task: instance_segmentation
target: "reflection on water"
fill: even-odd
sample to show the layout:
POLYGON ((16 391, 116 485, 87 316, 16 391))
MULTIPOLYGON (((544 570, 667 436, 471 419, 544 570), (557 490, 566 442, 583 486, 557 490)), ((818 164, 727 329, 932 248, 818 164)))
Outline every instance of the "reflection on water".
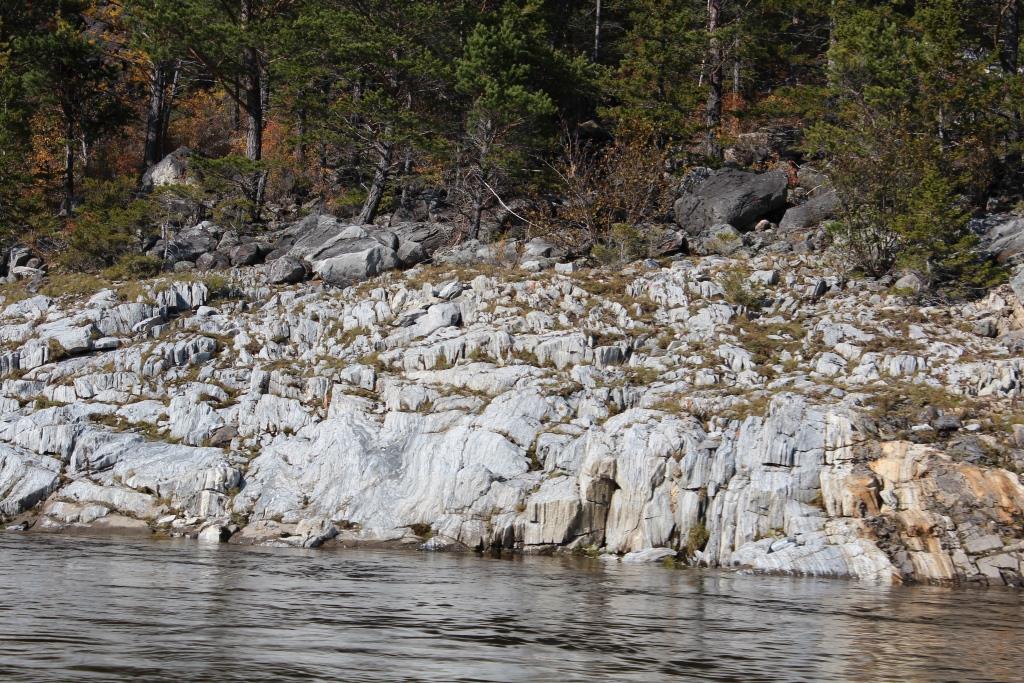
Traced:
POLYGON ((456 555, 358 551, 307 551, 200 546, 187 542, 136 542, 0 534, 0 681, 136 679, 140 680, 547 681, 771 680, 991 681, 1019 679, 1024 658, 1024 595, 1007 590, 955 590, 926 587, 883 587, 828 580, 796 579, 626 566, 566 558, 502 560, 456 555))

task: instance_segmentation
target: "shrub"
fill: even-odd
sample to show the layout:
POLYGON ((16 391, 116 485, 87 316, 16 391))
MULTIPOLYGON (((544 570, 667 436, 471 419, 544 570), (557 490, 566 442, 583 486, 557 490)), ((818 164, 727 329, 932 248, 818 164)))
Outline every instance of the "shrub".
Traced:
POLYGON ((671 196, 671 185, 664 172, 665 155, 650 142, 650 136, 639 130, 618 139, 604 147, 582 142, 577 137, 565 136, 561 162, 554 168, 565 199, 554 216, 533 216, 534 229, 574 251, 589 246, 595 258, 607 263, 623 263, 650 255, 652 247, 663 237, 661 231, 644 224, 662 219, 667 212, 671 196))
POLYGON ((830 172, 842 207, 831 232, 840 253, 850 265, 871 275, 882 275, 898 265, 924 274, 931 289, 948 286, 960 291, 982 290, 1000 277, 998 271, 976 255, 976 238, 968 228, 969 210, 987 194, 1010 117, 1003 112, 1014 93, 967 44, 963 27, 970 18, 970 8, 951 0, 924 3, 847 3, 837 6, 830 59, 831 116, 811 129, 808 152, 824 152, 831 161, 830 172))
POLYGON ((234 228, 239 228, 243 222, 258 220, 269 169, 266 162, 254 161, 239 155, 228 155, 217 159, 208 159, 197 157, 193 160, 193 166, 199 179, 202 190, 214 199, 214 217, 220 221, 226 221, 234 228))
POLYGON ((756 312, 761 310, 765 303, 763 294, 750 286, 748 279, 749 273, 743 270, 732 270, 721 281, 725 300, 732 305, 744 307, 750 312, 756 312))
POLYGON ((710 534, 703 522, 698 521, 688 530, 685 552, 687 558, 692 559, 698 551, 704 550, 710 538, 710 534))
POLYGON ((112 266, 103 271, 103 276, 111 280, 132 280, 152 277, 160 273, 163 267, 163 262, 160 258, 143 254, 125 254, 112 266))
POLYGON ((154 233, 153 206, 148 200, 135 197, 134 180, 126 177, 111 181, 88 180, 85 186, 85 200, 77 215, 69 224, 66 233, 66 247, 59 259, 62 265, 73 270, 91 271, 112 266, 123 256, 138 251, 143 241, 154 233))

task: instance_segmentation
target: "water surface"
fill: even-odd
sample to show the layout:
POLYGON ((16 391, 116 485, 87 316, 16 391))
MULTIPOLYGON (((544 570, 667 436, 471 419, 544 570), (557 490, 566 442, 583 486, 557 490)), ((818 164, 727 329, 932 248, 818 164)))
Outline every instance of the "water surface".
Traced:
POLYGON ((644 681, 999 681, 1020 680, 1024 663, 1024 595, 1015 591, 874 586, 841 581, 676 570, 560 558, 499 559, 413 552, 313 551, 206 546, 184 541, 153 542, 0 534, 0 681, 173 680, 260 681, 644 681))

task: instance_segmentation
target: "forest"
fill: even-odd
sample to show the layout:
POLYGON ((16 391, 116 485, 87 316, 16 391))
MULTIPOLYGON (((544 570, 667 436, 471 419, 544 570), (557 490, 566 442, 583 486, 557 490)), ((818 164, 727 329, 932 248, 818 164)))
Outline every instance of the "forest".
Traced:
POLYGON ((498 240, 515 231, 547 235, 611 264, 645 256, 653 225, 671 220, 672 201, 692 169, 730 165, 753 169, 813 167, 835 188, 839 206, 827 232, 849 267, 874 276, 909 268, 935 287, 982 288, 999 275, 977 255, 969 218, 989 210, 1020 210, 1024 100, 1018 0, 153 0, 36 0, 0 3, 0 242, 27 245, 55 268, 137 277, 155 273, 162 263, 144 252, 163 231, 204 217, 239 230, 260 231, 319 210, 362 225, 387 220, 436 220, 456 224, 462 239, 498 240), (168 154, 185 148, 194 182, 148 190, 143 175, 168 154))

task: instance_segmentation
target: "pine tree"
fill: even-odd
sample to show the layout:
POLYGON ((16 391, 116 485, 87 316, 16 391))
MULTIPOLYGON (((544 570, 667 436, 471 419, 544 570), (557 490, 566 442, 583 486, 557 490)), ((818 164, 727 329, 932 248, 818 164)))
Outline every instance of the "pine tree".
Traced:
POLYGON ((957 277, 971 279, 965 269, 974 241, 967 228, 967 207, 989 187, 1008 119, 1001 112, 1005 103, 1005 80, 990 67, 996 55, 964 30, 969 9, 952 0, 929 0, 907 8, 886 4, 847 2, 840 7, 836 22, 835 41, 831 52, 834 118, 815 127, 810 141, 830 157, 832 176, 843 207, 837 235, 861 268, 876 275, 896 265, 917 269, 935 284, 957 277))
POLYGON ((103 47, 97 37, 91 33, 84 14, 87 3, 68 0, 52 0, 32 6, 36 20, 42 22, 10 40, 10 62, 22 80, 22 94, 34 109, 51 113, 60 121, 64 159, 61 207, 63 214, 70 216, 73 212, 76 189, 76 175, 80 149, 87 149, 92 141, 126 121, 128 113, 124 102, 120 100, 115 84, 120 75, 121 67, 105 58, 103 47))
POLYGON ((658 144, 665 147, 670 141, 689 140, 703 128, 696 115, 702 96, 700 67, 705 45, 705 34, 700 11, 691 0, 637 0, 629 17, 629 28, 621 41, 623 57, 606 80, 605 89, 611 100, 602 110, 603 114, 623 130, 651 130, 658 144))

